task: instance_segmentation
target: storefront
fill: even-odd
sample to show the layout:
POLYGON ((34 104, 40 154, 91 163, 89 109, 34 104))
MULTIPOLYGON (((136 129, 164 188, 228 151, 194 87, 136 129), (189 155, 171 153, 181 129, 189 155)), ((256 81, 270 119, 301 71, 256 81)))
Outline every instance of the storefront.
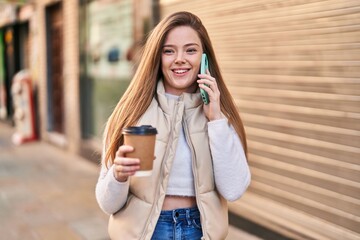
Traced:
POLYGON ((0 29, 1 35, 0 44, 1 48, 0 57, 0 93, 0 109, 1 113, 0 117, 4 120, 10 120, 13 113, 12 103, 10 91, 11 81, 12 76, 15 74, 16 68, 14 60, 15 59, 14 38, 14 30, 13 26, 16 22, 16 6, 2 6, 0 9, 0 29))
POLYGON ((86 0, 81 1, 61 0, 39 0, 30 3, 6 4, 0 10, 0 51, 0 118, 12 120, 11 80, 15 73, 24 68, 29 68, 37 95, 37 110, 40 138, 75 153, 82 153, 87 150, 89 154, 85 156, 99 160, 94 154, 101 146, 100 140, 105 123, 117 102, 127 87, 136 67, 137 53, 141 46, 145 36, 158 20, 157 1, 151 0, 132 1, 128 0, 98 0, 94 1, 86 0))
POLYGON ((12 80, 15 74, 22 69, 29 68, 29 24, 28 22, 30 14, 25 13, 25 8, 21 8, 15 5, 5 5, 0 8, 0 119, 4 120, 11 121, 14 112, 11 94, 11 88, 12 80))
POLYGON ((118 101, 128 86, 136 67, 137 54, 141 46, 145 36, 154 25, 156 19, 153 8, 154 1, 148 0, 137 1, 125 0, 116 0, 108 1, 99 0, 95 1, 84 1, 81 6, 80 15, 80 65, 81 116, 82 136, 90 141, 85 141, 84 148, 89 147, 89 142, 99 147, 102 144, 99 144, 106 121, 118 101))

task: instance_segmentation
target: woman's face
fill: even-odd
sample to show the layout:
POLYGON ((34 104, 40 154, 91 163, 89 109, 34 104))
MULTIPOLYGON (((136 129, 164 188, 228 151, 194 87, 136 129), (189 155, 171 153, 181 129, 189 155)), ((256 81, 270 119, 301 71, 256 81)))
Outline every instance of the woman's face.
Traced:
POLYGON ((184 92, 191 93, 195 92, 198 86, 197 82, 200 66, 201 56, 203 52, 201 41, 196 31, 188 26, 180 26, 171 30, 168 34, 162 49, 161 66, 164 79, 165 92, 175 95, 180 95, 184 92))

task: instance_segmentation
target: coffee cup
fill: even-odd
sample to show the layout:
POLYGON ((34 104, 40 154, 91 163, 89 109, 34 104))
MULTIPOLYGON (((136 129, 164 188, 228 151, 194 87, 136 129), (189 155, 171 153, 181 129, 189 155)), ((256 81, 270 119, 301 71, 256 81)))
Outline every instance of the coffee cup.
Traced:
POLYGON ((136 172, 134 176, 151 176, 153 167, 153 162, 155 158, 154 153, 156 136, 157 132, 156 128, 155 128, 150 125, 143 125, 141 126, 132 126, 124 128, 122 132, 124 136, 124 144, 131 146, 135 149, 133 152, 126 153, 126 157, 132 158, 136 158, 140 159, 140 169, 136 172))

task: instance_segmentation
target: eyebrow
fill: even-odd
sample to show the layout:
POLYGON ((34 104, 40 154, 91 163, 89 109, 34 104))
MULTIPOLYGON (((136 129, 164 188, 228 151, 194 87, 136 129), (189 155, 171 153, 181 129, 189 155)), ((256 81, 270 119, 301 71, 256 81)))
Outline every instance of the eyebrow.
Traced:
MULTIPOLYGON (((189 43, 184 45, 185 47, 194 46, 192 45, 201 46, 199 44, 195 43, 189 43)), ((169 44, 165 44, 167 45, 163 45, 163 47, 175 47, 175 45, 169 44)))

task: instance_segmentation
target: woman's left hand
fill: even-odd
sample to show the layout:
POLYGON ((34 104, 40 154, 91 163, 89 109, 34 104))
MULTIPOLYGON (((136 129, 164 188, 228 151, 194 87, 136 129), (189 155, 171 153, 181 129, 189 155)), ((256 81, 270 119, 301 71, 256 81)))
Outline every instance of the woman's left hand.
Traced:
POLYGON ((205 105, 204 103, 204 111, 207 118, 211 121, 215 120, 220 119, 222 118, 220 106, 220 92, 217 85, 216 80, 216 79, 211 76, 208 70, 206 74, 198 74, 199 80, 196 81, 199 83, 199 87, 203 89, 208 93, 209 97, 209 104, 205 105), (209 86, 207 86, 203 84, 207 84, 209 86))

